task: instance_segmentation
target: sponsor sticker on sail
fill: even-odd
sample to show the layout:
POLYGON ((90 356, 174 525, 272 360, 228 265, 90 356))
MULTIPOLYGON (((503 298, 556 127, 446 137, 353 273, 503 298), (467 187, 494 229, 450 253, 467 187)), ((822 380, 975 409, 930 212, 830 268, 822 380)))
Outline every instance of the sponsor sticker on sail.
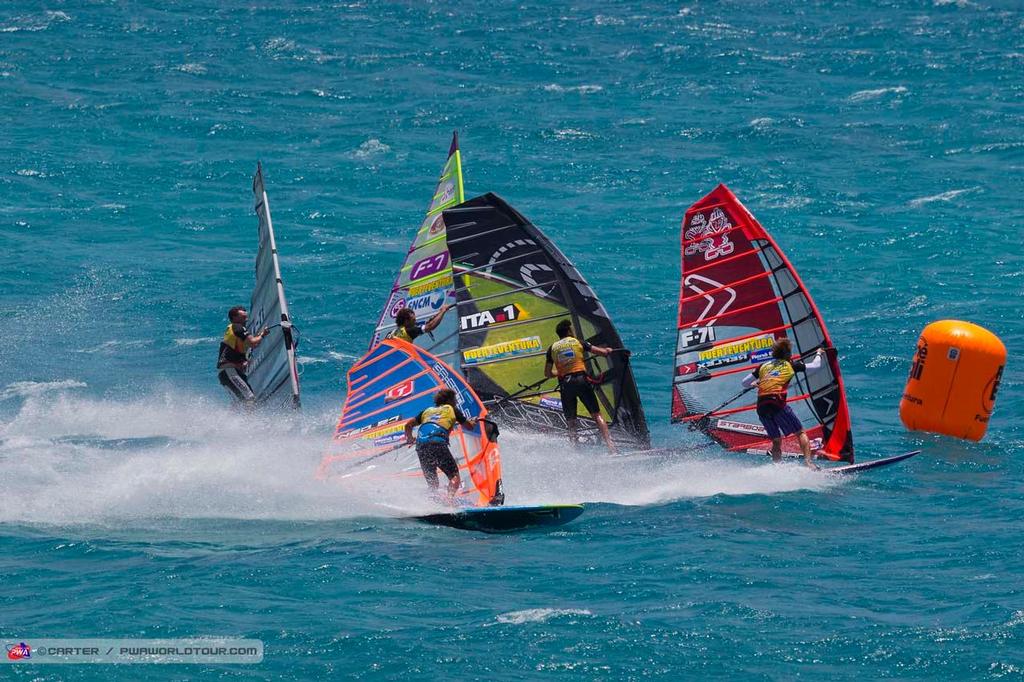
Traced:
POLYGON ((526 355, 543 351, 543 345, 539 336, 533 336, 467 350, 463 352, 464 363, 468 365, 477 364, 488 361, 526 355))

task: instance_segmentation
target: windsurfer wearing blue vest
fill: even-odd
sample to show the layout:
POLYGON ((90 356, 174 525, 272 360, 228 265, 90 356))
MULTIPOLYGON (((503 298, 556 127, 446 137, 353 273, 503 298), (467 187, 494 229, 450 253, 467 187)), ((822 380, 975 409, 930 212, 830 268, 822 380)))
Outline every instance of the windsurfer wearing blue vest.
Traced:
POLYGON ((430 333, 439 325, 447 311, 451 308, 451 304, 444 304, 441 309, 422 326, 416 323, 416 312, 408 307, 400 309, 395 315, 396 329, 391 332, 390 337, 404 340, 413 343, 415 339, 425 333, 430 333))
POLYGON ((252 334, 247 331, 245 325, 248 319, 246 308, 237 305, 228 311, 229 324, 226 329, 219 350, 217 364, 219 382, 230 392, 237 402, 247 407, 254 406, 255 395, 248 382, 245 370, 247 366, 249 349, 257 347, 262 341, 269 329, 262 329, 259 334, 252 334))
POLYGON ((439 487, 438 468, 449 478, 448 497, 454 496, 462 486, 458 470, 458 466, 450 450, 449 439, 451 431, 457 423, 469 428, 475 428, 476 419, 468 419, 457 409, 454 390, 441 388, 434 396, 435 406, 426 409, 405 423, 406 443, 415 445, 422 471, 429 487, 436 492, 439 487), (413 428, 419 425, 419 429, 414 439, 413 428))
POLYGON ((757 414, 772 443, 771 455, 774 462, 782 461, 782 441, 785 436, 796 434, 807 466, 814 469, 820 468, 813 463, 809 440, 799 419, 787 402, 787 389, 796 372, 813 373, 823 366, 824 349, 819 348, 813 360, 807 363, 791 360, 792 348, 790 340, 783 337, 772 345, 772 360, 758 366, 742 380, 742 385, 749 388, 756 384, 758 389, 757 414))
POLYGON ((616 450, 606 422, 601 414, 597 397, 593 385, 594 381, 587 372, 584 357, 585 351, 605 358, 614 351, 610 348, 593 345, 585 341, 580 341, 573 336, 573 329, 570 320, 562 320, 556 326, 555 330, 559 339, 548 348, 544 373, 546 377, 557 378, 559 387, 562 410, 568 427, 571 443, 578 444, 577 401, 582 402, 587 411, 595 422, 605 442, 613 454, 616 450))

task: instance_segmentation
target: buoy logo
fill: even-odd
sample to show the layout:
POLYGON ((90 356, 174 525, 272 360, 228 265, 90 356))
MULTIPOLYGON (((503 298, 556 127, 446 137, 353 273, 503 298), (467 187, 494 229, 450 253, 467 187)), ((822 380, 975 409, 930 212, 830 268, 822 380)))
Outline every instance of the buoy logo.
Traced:
POLYGON ((987 415, 991 414, 994 408, 994 404, 1005 365, 999 367, 994 377, 987 384, 984 391, 982 403, 983 410, 987 415))
POLYGON ((928 352, 928 343, 922 336, 919 341, 915 358, 910 371, 910 379, 918 380, 922 377, 928 352))

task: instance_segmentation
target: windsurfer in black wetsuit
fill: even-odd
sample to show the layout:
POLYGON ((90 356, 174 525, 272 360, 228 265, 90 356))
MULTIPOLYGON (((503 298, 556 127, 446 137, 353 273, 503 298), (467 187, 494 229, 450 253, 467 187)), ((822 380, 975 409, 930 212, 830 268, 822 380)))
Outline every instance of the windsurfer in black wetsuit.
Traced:
POLYGON ((247 380, 245 370, 247 366, 249 349, 258 347, 269 330, 265 328, 258 334, 252 334, 247 331, 245 325, 248 319, 247 310, 241 306, 235 306, 228 311, 229 324, 226 329, 219 350, 217 364, 219 382, 231 393, 238 403, 251 407, 255 400, 255 395, 247 380))
POLYGON ((413 343, 415 339, 423 334, 432 332, 441 322, 447 311, 451 308, 451 304, 444 304, 440 310, 422 326, 416 323, 416 312, 410 308, 403 308, 398 311, 395 318, 396 328, 389 334, 389 338, 398 338, 413 343))

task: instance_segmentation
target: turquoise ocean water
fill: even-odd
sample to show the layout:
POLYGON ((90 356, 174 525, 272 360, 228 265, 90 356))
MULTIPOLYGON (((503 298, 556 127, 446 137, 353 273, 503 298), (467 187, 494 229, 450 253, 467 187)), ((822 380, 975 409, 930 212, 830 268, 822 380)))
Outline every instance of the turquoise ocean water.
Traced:
POLYGON ((1024 675, 1024 607, 1021 374, 1024 195, 1024 6, 1003 0, 665 3, 364 3, 175 1, 154 10, 148 2, 52 1, 0 5, 0 467, 0 638, 245 636, 265 640, 267 657, 260 666, 4 667, 0 675, 20 679, 311 679, 342 676, 401 679, 878 678, 1018 678, 1024 675), (656 445, 682 448, 697 441, 667 423, 678 282, 679 222, 688 205, 725 181, 779 241, 813 292, 841 354, 860 460, 920 447, 924 455, 898 467, 842 481, 706 450, 665 460, 616 460, 532 436, 502 436, 508 502, 585 501, 589 512, 560 531, 495 537, 411 524, 395 518, 419 500, 333 490, 311 478, 343 399, 343 371, 362 353, 399 264, 425 209, 453 129, 461 132, 467 196, 495 190, 547 232, 592 282, 630 347, 656 445), (292 313, 300 329, 306 411, 284 424, 246 420, 229 409, 212 367, 226 307, 249 300, 256 233, 249 186, 258 159, 264 163, 292 313), (896 411, 918 331, 933 319, 973 320, 1002 336, 1011 354, 989 435, 978 445, 903 431, 896 411))

